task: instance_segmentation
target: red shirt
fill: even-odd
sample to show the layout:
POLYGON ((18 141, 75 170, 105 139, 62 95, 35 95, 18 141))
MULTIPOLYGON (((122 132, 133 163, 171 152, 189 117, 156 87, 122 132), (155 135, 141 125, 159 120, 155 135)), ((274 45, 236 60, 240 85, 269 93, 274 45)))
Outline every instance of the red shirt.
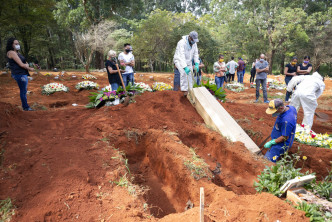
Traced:
POLYGON ((244 69, 245 64, 243 60, 239 60, 238 62, 238 66, 237 70, 239 71, 243 71, 244 69))

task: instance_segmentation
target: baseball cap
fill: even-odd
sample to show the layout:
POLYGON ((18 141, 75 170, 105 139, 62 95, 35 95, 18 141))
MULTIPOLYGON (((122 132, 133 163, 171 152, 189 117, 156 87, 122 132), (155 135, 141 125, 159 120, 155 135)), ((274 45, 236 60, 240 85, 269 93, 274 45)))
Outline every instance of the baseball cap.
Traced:
POLYGON ((192 31, 192 33, 191 31, 189 35, 196 43, 199 42, 198 37, 198 33, 196 31, 192 31))
POLYGON ((283 105, 283 100, 279 99, 275 99, 269 102, 269 106, 266 110, 267 115, 268 114, 272 114, 276 112, 278 108, 282 107, 284 104, 283 105))

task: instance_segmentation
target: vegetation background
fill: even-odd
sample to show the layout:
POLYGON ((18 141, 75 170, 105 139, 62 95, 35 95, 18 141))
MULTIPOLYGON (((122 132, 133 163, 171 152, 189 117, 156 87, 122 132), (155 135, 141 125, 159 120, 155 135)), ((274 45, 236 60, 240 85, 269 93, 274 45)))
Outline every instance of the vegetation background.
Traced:
POLYGON ((182 35, 186 35, 193 30, 198 31, 200 41, 198 45, 201 57, 207 66, 206 72, 211 72, 213 63, 221 52, 225 57, 227 62, 231 56, 243 58, 248 64, 247 72, 251 67, 251 63, 263 52, 267 55, 274 74, 283 73, 284 65, 289 62, 292 56, 298 56, 300 63, 304 55, 309 55, 314 68, 324 74, 332 76, 332 1, 328 0, 185 0, 129 0, 123 1, 108 0, 1 0, 0 15, 0 68, 5 67, 7 61, 5 52, 6 42, 9 37, 15 36, 21 42, 22 54, 31 62, 38 62, 42 69, 50 69, 57 68, 62 70, 77 69, 86 70, 103 68, 107 52, 111 49, 121 52, 125 42, 132 43, 136 60, 136 71, 171 72, 173 68, 173 56, 176 46, 182 35))

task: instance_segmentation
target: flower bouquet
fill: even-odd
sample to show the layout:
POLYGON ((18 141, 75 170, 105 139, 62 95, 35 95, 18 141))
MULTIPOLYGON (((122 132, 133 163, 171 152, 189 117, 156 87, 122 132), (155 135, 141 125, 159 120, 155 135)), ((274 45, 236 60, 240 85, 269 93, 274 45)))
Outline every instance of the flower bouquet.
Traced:
POLYGON ((103 91, 112 91, 112 89, 111 85, 109 85, 101 89, 103 91))
POLYGON ((267 79, 268 88, 272 89, 281 90, 285 90, 286 88, 286 84, 283 84, 283 81, 282 83, 278 77, 278 79, 279 81, 272 79, 267 79))
MULTIPOLYGON (((223 101, 223 103, 226 99, 226 95, 225 92, 221 86, 218 90, 216 84, 212 84, 209 79, 206 83, 202 83, 202 86, 203 86, 214 96, 218 99, 223 101)), ((194 85, 194 88, 198 87, 202 87, 201 86, 194 85)))
POLYGON ((46 73, 42 75, 46 76, 52 76, 52 74, 50 73, 46 73))
POLYGON ((232 82, 227 84, 226 83, 226 88, 234 92, 239 92, 244 91, 245 87, 243 86, 245 85, 237 82, 232 82))
POLYGON ((158 91, 171 90, 173 89, 171 85, 161 82, 154 82, 152 87, 153 91, 158 91))
POLYGON ((152 90, 150 86, 149 85, 142 82, 138 82, 140 83, 135 83, 134 86, 136 86, 142 89, 140 92, 142 93, 146 91, 152 92, 152 90))
POLYGON ((295 139, 296 140, 301 143, 313 146, 319 147, 332 149, 332 136, 326 133, 324 134, 317 134, 308 128, 306 125, 302 124, 297 124, 296 128, 295 139))
POLYGON ((94 80, 98 79, 94 76, 90 74, 86 74, 82 76, 82 79, 89 80, 89 79, 94 80))
POLYGON ((117 91, 108 91, 107 89, 104 91, 99 91, 98 93, 92 92, 91 91, 92 96, 89 96, 90 100, 90 103, 85 107, 90 108, 95 108, 100 107, 106 104, 113 105, 119 104, 119 97, 116 92, 117 91))
POLYGON ((78 82, 80 83, 76 84, 75 88, 79 90, 88 89, 86 90, 95 89, 99 89, 99 85, 97 83, 90 81, 81 81, 83 82, 78 82))
POLYGON ((56 92, 62 91, 67 92, 69 91, 69 88, 60 83, 51 83, 44 85, 42 88, 42 94, 48 95, 52 94, 56 92))

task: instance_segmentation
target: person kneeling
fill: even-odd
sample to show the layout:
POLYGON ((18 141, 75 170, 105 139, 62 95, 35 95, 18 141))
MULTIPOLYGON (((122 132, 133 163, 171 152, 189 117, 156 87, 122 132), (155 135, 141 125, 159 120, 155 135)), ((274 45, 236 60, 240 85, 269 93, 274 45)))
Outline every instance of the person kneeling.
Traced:
POLYGON ((266 111, 267 114, 272 114, 273 117, 277 117, 271 135, 271 141, 267 142, 264 146, 265 148, 269 149, 265 155, 267 159, 275 163, 279 157, 287 151, 289 150, 293 143, 295 135, 297 118, 297 112, 294 106, 285 106, 281 99, 276 99, 269 102, 269 106, 266 111))

